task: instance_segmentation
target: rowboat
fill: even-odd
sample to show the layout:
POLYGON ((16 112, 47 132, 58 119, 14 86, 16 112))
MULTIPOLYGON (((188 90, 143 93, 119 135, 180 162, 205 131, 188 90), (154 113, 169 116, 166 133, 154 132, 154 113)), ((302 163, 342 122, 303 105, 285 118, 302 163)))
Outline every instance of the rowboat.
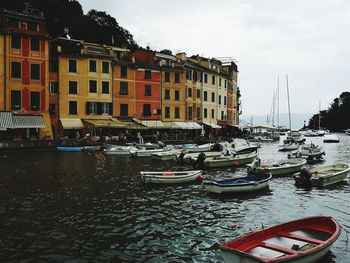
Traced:
POLYGON ((210 151, 210 149, 212 145, 211 143, 207 143, 209 144, 197 145, 193 145, 189 147, 185 147, 189 150, 189 152, 193 153, 202 152, 210 151))
POLYGON ((307 163, 312 164, 323 161, 323 155, 325 155, 325 151, 323 151, 321 147, 317 145, 315 145, 311 143, 312 144, 303 145, 301 149, 301 150, 291 154, 292 155, 288 155, 289 158, 296 157, 300 158, 301 157, 305 158, 307 161, 307 163))
POLYGON ((164 147, 166 148, 152 149, 143 149, 131 150, 130 152, 132 156, 141 157, 151 157, 153 153, 156 153, 168 151, 169 150, 174 148, 172 147, 164 147))
POLYGON ((153 159, 165 161, 166 160, 175 160, 180 153, 181 151, 181 149, 175 149, 171 150, 162 152, 158 152, 152 153, 152 157, 153 159))
POLYGON ((340 225, 332 217, 322 216, 310 217, 288 222, 253 232, 226 243, 219 245, 225 262, 255 263, 259 263, 263 262, 268 263, 282 262, 305 263, 309 263, 314 262, 322 258, 329 251, 331 246, 339 236, 341 231, 340 225))
POLYGON ((116 146, 115 144, 115 146, 105 149, 104 152, 107 155, 130 155, 131 153, 131 151, 137 151, 138 149, 138 148, 131 146, 116 146))
POLYGON ((200 170, 193 170, 191 171, 168 171, 164 172, 158 171, 141 171, 140 174, 142 181, 146 183, 163 184, 174 184, 179 183, 192 182, 196 180, 200 180, 202 177, 202 171, 200 170))
POLYGON ((328 134, 324 135, 324 137, 323 142, 326 143, 339 143, 340 141, 339 137, 337 135, 333 134, 328 134))
POLYGON ((302 158, 290 158, 292 159, 287 159, 274 163, 263 163, 259 164, 260 161, 254 162, 250 165, 247 165, 247 169, 249 174, 261 173, 262 171, 266 171, 270 172, 273 176, 278 176, 292 174, 296 173, 301 171, 302 166, 306 164, 306 159, 302 158))
POLYGON ((288 151, 297 150, 299 148, 299 144, 295 142, 287 142, 289 143, 285 143, 281 145, 279 145, 279 151, 288 151))
MULTIPOLYGON (((188 164, 196 162, 196 161, 201 153, 199 152, 195 153, 189 153, 179 154, 178 157, 179 161, 183 161, 188 164)), ((204 153, 206 157, 217 157, 222 155, 222 152, 214 152, 208 151, 210 152, 202 152, 204 153)))
POLYGON ((83 149, 79 146, 69 146, 71 147, 65 146, 58 146, 60 147, 56 147, 57 151, 64 152, 81 152, 82 150, 83 149))
POLYGON ((242 166, 250 163, 257 157, 257 153, 253 152, 251 153, 245 153, 233 155, 226 156, 210 157, 206 157, 203 162, 203 165, 207 167, 217 167, 238 166, 242 166))
POLYGON ((225 179, 221 180, 204 180, 203 183, 204 189, 208 192, 221 194, 226 193, 232 193, 247 192, 261 190, 269 185, 269 181, 272 176, 269 172, 268 174, 261 174, 243 177, 225 179))
POLYGON ((297 185, 308 186, 324 187, 335 184, 344 180, 347 176, 350 170, 349 164, 343 163, 337 163, 337 164, 322 166, 308 171, 304 169, 299 173, 294 176, 295 181, 297 185))

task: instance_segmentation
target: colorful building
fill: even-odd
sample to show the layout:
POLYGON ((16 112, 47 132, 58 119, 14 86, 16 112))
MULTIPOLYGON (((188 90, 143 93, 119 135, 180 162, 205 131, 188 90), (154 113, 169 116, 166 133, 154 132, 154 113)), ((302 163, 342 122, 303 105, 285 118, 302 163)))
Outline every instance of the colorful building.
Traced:
MULTIPOLYGON (((85 41, 63 38, 56 38, 52 43, 52 68, 57 70, 57 79, 55 72, 51 72, 52 84, 58 79, 58 97, 59 105, 51 107, 57 107, 56 113, 58 112, 60 122, 59 131, 59 135, 71 136, 84 136, 76 132, 87 126, 89 129, 84 133, 101 135, 102 128, 114 128, 123 127, 120 123, 112 119, 113 115, 113 80, 113 72, 112 63, 121 53, 129 51, 120 48, 84 42, 85 41)), ((56 103, 55 96, 55 91, 52 94, 52 103, 56 103)))
POLYGON ((49 49, 48 42, 49 36, 45 29, 43 13, 34 12, 28 8, 25 13, 21 13, 4 10, 0 10, 0 18, 1 34, 0 39, 1 49, 0 53, 2 62, 0 73, 1 78, 0 85, 0 109, 3 111, 12 112, 13 125, 14 131, 13 135, 15 140, 29 139, 33 140, 42 139, 52 139, 52 133, 50 119, 48 113, 48 71, 49 49))

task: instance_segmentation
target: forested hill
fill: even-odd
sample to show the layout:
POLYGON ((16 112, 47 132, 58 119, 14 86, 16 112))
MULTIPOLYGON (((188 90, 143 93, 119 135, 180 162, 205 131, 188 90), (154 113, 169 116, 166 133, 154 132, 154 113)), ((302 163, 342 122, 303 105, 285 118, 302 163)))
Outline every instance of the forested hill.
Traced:
MULTIPOLYGON (((320 112, 321 116, 320 120, 320 124, 321 128, 325 128, 331 131, 342 131, 346 129, 350 128, 350 92, 344 92, 338 97, 340 98, 335 98, 328 109, 320 112)), ((309 129, 318 129, 319 123, 319 114, 315 114, 309 121, 309 129)))
POLYGON ((30 7, 37 11, 43 11, 46 21, 46 27, 52 38, 59 36, 65 36, 64 31, 65 26, 69 28, 69 34, 71 38, 83 40, 90 42, 117 46, 126 47, 132 50, 137 47, 137 43, 135 42, 131 33, 119 25, 115 18, 103 11, 91 10, 86 14, 83 13, 82 7, 78 1, 74 0, 1 0, 0 8, 6 8, 6 9, 20 12, 24 10, 26 2, 30 3, 30 7))

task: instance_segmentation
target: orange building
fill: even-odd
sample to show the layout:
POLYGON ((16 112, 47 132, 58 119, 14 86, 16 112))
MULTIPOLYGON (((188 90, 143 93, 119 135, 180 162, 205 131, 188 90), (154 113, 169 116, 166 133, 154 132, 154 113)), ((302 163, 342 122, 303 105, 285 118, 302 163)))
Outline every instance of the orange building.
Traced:
POLYGON ((25 14, 6 10, 0 11, 1 34, 0 39, 2 53, 0 53, 3 62, 0 72, 1 77, 0 88, 0 108, 4 111, 12 111, 15 131, 14 139, 48 139, 52 138, 52 133, 50 119, 48 113, 48 61, 49 57, 48 44, 49 36, 45 29, 43 13, 34 13, 34 11, 29 9, 25 14))

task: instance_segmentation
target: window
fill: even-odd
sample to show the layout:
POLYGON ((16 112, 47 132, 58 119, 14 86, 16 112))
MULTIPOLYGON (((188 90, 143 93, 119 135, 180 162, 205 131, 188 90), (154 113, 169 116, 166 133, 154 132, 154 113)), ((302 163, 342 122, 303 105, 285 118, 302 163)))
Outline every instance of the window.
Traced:
POLYGON ((224 111, 221 111, 221 120, 224 120, 224 111))
POLYGON ((69 94, 77 94, 77 82, 75 81, 69 81, 69 94))
POLYGON ((69 101, 69 115, 77 115, 77 101, 69 101))
POLYGON ((186 80, 192 80, 192 71, 191 70, 187 70, 186 73, 186 80))
POLYGON ((197 72, 195 71, 193 71, 193 80, 197 81, 197 72))
POLYGON ((165 107, 165 118, 170 118, 170 108, 169 107, 165 107))
POLYGON ((192 119, 193 109, 192 107, 188 107, 188 119, 191 120, 192 119))
POLYGON ((219 78, 219 85, 221 88, 222 84, 222 80, 223 79, 219 78))
POLYGON ((201 91, 198 89, 196 90, 197 94, 197 98, 198 98, 202 97, 199 95, 201 95, 201 91))
POLYGON ((120 104, 120 116, 123 116, 124 117, 128 116, 128 104, 120 104))
POLYGON ((77 71, 77 61, 75 60, 69 60, 68 71, 71 73, 76 73, 77 71))
POLYGON ((224 96, 224 105, 226 106, 227 101, 226 100, 226 96, 224 96))
POLYGON ((202 72, 198 72, 197 77, 197 82, 202 82, 202 72))
POLYGON ((179 107, 175 107, 175 118, 178 119, 180 118, 180 111, 179 107))
POLYGON ((225 79, 224 83, 224 87, 227 88, 227 80, 225 79))
POLYGON ((145 96, 152 96, 152 86, 150 85, 145 85, 145 96))
POLYGON ((121 71, 120 75, 121 77, 126 78, 127 76, 127 66, 123 65, 121 67, 121 71))
POLYGON ((213 91, 211 94, 211 102, 215 102, 215 94, 213 91))
POLYGON ((143 107, 143 116, 151 116, 151 105, 149 104, 144 104, 143 107))
POLYGON ((207 108, 204 108, 204 118, 207 118, 207 108))
POLYGON ((21 63, 19 62, 11 62, 11 78, 21 78, 21 63))
POLYGON ((175 83, 180 83, 180 74, 177 72, 175 72, 175 83))
POLYGON ((120 95, 128 95, 128 82, 120 82, 120 95))
POLYGON ((204 101, 207 101, 207 91, 204 91, 204 101))
POLYGON ((20 110, 21 108, 21 91, 13 91, 15 90, 11 91, 11 109, 14 110, 20 110))
POLYGON ((104 62, 106 61, 102 62, 102 73, 107 74, 109 74, 109 62, 104 62))
POLYGON ((188 97, 192 97, 192 88, 188 88, 188 97))
POLYGON ((87 115, 96 115, 97 113, 97 103, 95 102, 88 102, 86 103, 87 109, 87 115))
POLYGON ((180 99, 180 91, 179 90, 175 90, 175 101, 179 101, 180 99))
POLYGON ((58 92, 58 82, 49 82, 49 93, 52 94, 57 94, 58 92))
POLYGON ((31 110, 39 110, 40 108, 40 92, 30 92, 30 98, 31 106, 31 110))
POLYGON ((97 81, 95 80, 89 80, 89 93, 97 93, 97 81))
POLYGON ((170 100, 170 91, 169 90, 165 90, 165 95, 164 93, 165 96, 163 97, 167 100, 170 100))
POLYGON ((221 95, 219 95, 219 105, 221 105, 221 95))
POLYGON ((213 74, 212 79, 212 85, 215 85, 215 76, 213 74))
POLYGON ((165 82, 171 83, 170 82, 170 72, 165 72, 165 82))
POLYGON ((204 83, 208 83, 208 75, 206 72, 204 75, 204 83))
POLYGON ((31 38, 31 43, 30 41, 31 45, 30 43, 31 47, 31 51, 35 51, 39 52, 40 50, 40 40, 37 38, 31 38))
POLYGON ((151 79, 152 78, 151 71, 152 70, 145 70, 144 73, 144 78, 147 79, 151 79))
POLYGON ((197 107, 197 119, 201 118, 201 108, 199 107, 197 107))
POLYGON ((89 60, 89 72, 96 72, 97 70, 97 64, 96 60, 89 60))
POLYGON ((109 94, 109 82, 106 81, 102 81, 102 94, 109 94))
POLYGON ((50 116, 55 116, 56 114, 56 105, 55 104, 51 104, 50 102, 49 107, 49 112, 50 116))
POLYGON ((101 103, 102 107, 101 112, 102 115, 112 115, 112 103, 101 103))
POLYGON ((213 108, 211 111, 211 118, 214 119, 215 117, 215 110, 213 108))
POLYGON ((34 80, 40 80, 40 65, 38 64, 31 64, 31 79, 34 80))
POLYGON ((21 49, 21 36, 17 35, 12 35, 11 38, 11 48, 16 49, 21 49))

